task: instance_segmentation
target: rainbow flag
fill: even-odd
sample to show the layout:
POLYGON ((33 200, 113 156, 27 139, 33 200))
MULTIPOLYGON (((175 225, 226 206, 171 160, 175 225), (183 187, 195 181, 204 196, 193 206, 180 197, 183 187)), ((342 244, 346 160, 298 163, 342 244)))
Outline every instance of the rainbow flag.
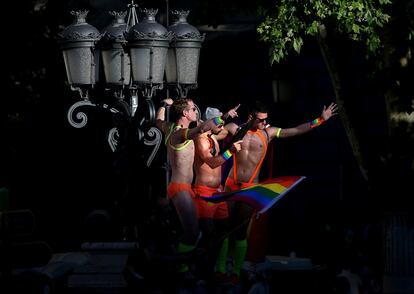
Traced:
POLYGON ((234 191, 217 194, 210 196, 201 196, 199 197, 206 201, 216 203, 224 201, 241 201, 247 204, 257 210, 259 214, 266 212, 271 207, 303 180, 307 177, 303 176, 283 176, 264 181, 254 186, 234 191))

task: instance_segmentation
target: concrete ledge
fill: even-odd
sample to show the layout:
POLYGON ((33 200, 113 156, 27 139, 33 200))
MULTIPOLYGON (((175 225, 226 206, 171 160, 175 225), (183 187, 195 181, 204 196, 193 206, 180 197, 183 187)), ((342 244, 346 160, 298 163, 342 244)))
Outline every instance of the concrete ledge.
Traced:
POLYGON ((294 271, 313 270, 314 266, 311 259, 305 258, 300 258, 285 256, 266 256, 265 262, 258 265, 258 271, 294 271))

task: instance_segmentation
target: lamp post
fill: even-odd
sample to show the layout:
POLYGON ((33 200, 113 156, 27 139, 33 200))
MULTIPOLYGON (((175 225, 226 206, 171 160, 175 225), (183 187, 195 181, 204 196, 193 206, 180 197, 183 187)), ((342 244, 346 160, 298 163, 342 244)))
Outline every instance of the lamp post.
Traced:
MULTIPOLYGON (((137 226, 129 223, 128 219, 136 214, 136 210, 128 214, 129 208, 136 206, 127 202, 138 196, 134 194, 144 187, 134 190, 137 177, 129 168, 138 154, 139 164, 134 169, 139 170, 145 167, 150 167, 162 141, 161 131, 155 127, 156 110, 153 102, 156 92, 164 88, 173 89, 182 97, 186 96, 189 89, 196 89, 199 54, 201 43, 204 39, 197 30, 186 22, 187 12, 172 12, 177 19, 168 29, 156 21, 157 9, 140 9, 144 16, 139 20, 136 12, 137 6, 132 0, 126 12, 109 12, 113 18, 112 23, 101 31, 86 22, 87 11, 70 12, 76 19, 58 35, 58 40, 64 59, 68 83, 71 89, 79 94, 78 100, 68 109, 67 118, 70 125, 76 128, 84 128, 88 122, 87 111, 93 108, 94 112, 101 111, 112 116, 112 124, 107 133, 108 144, 116 156, 117 167, 121 167, 117 174, 121 175, 118 181, 126 183, 121 188, 121 213, 128 224, 123 229, 136 231, 137 226), (151 154, 143 154, 145 145, 152 149, 151 154)), ((165 171, 168 178, 168 163, 165 171)), ((144 180, 140 185, 149 185, 144 180)), ((169 13, 167 0, 167 15, 169 13)))
MULTIPOLYGON (((93 107, 112 114, 127 123, 128 127, 134 129, 133 135, 141 142, 149 146, 154 146, 153 150, 146 163, 149 167, 161 143, 161 132, 154 127, 156 113, 153 100, 156 90, 162 90, 165 83, 170 88, 176 89, 181 97, 186 97, 189 89, 197 88, 197 76, 201 44, 204 38, 196 28, 186 22, 189 11, 172 11, 177 20, 167 29, 155 21, 158 9, 141 9, 145 16, 139 23, 136 11, 137 5, 132 1, 127 12, 109 12, 114 18, 113 23, 100 32, 86 21, 87 11, 70 12, 76 20, 59 34, 59 43, 63 54, 68 82, 72 90, 77 91, 81 99, 73 104, 68 111, 68 121, 74 128, 82 128, 89 122, 83 107, 93 107), (111 97, 109 102, 93 96, 91 89, 103 85, 111 97), (103 64, 104 82, 99 82, 99 64, 103 64), (167 83, 163 82, 166 76, 167 83)), ((120 137, 123 133, 120 125, 116 125, 108 131, 108 142, 113 152, 119 148, 120 137)))

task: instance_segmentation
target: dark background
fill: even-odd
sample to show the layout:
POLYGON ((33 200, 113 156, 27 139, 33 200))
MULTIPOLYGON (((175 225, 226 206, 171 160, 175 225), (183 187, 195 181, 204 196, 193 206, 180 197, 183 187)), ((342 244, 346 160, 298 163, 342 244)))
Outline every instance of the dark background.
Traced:
MULTIPOLYGON (((66 117, 67 110, 79 98, 67 87, 63 60, 55 37, 63 28, 71 23, 70 9, 86 8, 91 10, 88 21, 100 30, 110 23, 110 17, 106 15, 107 9, 123 9, 126 1, 69 1, 63 4, 59 1, 39 2, 39 7, 28 1, 21 3, 7 3, 7 10, 16 12, 6 18, 7 25, 14 30, 8 35, 5 65, 6 75, 6 88, 1 100, 1 184, 9 189, 12 209, 30 208, 36 216, 36 237, 47 241, 54 251, 77 250, 82 242, 95 238, 86 222, 91 211, 105 209, 109 214, 111 221, 105 236, 106 240, 121 240, 123 226, 133 225, 138 227, 138 238, 146 239, 145 225, 157 208, 159 197, 165 197, 165 151, 162 146, 150 169, 142 163, 150 151, 138 143, 125 154, 114 154, 107 145, 106 136, 113 123, 110 115, 92 110, 86 128, 76 129, 70 126, 66 117)), ((381 244, 379 230, 381 203, 377 202, 362 177, 356 163, 339 117, 335 117, 322 126, 300 137, 275 141, 273 145, 273 162, 264 164, 263 177, 267 176, 271 168, 273 176, 292 175, 305 175, 307 179, 272 209, 272 239, 270 254, 287 255, 294 250, 298 256, 311 257, 322 264, 335 256, 339 259, 350 233, 359 242, 360 250, 378 263, 381 259, 379 252, 381 244)), ((334 101, 334 95, 328 74, 316 43, 310 40, 303 49, 300 56, 293 54, 284 64, 270 66, 267 47, 259 42, 254 27, 260 20, 241 14, 225 19, 214 8, 214 3, 207 6, 182 1, 170 4, 172 8, 180 6, 193 9, 188 20, 206 34, 200 58, 198 88, 189 94, 202 110, 207 106, 219 107, 224 112, 238 103, 242 104, 240 113, 244 114, 248 103, 256 99, 261 100, 269 106, 272 125, 283 127, 291 127, 314 119, 320 115, 323 107, 334 101), (234 23, 232 31, 215 25, 221 22, 234 23)), ((341 66, 352 74, 346 84, 358 107, 355 115, 361 118, 360 132, 364 138, 363 148, 368 150, 380 144, 385 133, 385 105, 376 102, 375 82, 369 80, 363 60, 356 47, 337 47, 349 53, 341 66)), ((160 7, 160 22, 165 21, 165 3, 151 2, 150 7, 160 7)), ((164 89, 153 98, 156 105, 167 95, 164 89)))

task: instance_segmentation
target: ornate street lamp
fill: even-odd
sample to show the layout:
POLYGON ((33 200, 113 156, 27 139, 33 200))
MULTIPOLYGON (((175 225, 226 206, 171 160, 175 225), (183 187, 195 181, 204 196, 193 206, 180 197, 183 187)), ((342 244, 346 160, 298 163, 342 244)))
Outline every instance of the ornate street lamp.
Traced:
POLYGON ((114 17, 112 24, 105 28, 102 37, 100 41, 101 45, 102 59, 104 70, 106 85, 110 87, 121 88, 130 84, 130 59, 128 54, 124 50, 124 48, 126 41, 124 34, 128 29, 125 20, 126 12, 113 12, 113 11, 108 13, 114 17))
POLYGON ((88 90, 93 87, 98 79, 98 74, 99 54, 96 54, 95 49, 95 43, 100 39, 101 35, 99 31, 94 27, 85 22, 88 11, 72 11, 71 13, 75 18, 73 23, 62 31, 59 36, 61 47, 63 54, 68 82, 72 89, 79 91, 82 98, 88 99, 88 90))
POLYGON ((143 9, 142 12, 145 13, 144 19, 139 23, 133 26, 129 31, 127 35, 128 45, 131 57, 132 71, 132 84, 143 90, 143 97, 152 97, 154 89, 162 89, 163 87, 165 66, 169 44, 172 37, 172 33, 167 31, 167 29, 155 21, 155 16, 159 10, 156 9, 143 9))
POLYGON ((156 112, 153 101, 156 91, 164 88, 165 84, 170 88, 175 88, 181 97, 187 96, 188 90, 196 87, 200 48, 204 38, 196 28, 186 22, 188 11, 173 11, 176 21, 167 29, 155 20, 157 9, 141 9, 144 15, 139 23, 136 11, 137 5, 132 1, 127 12, 109 12, 113 17, 112 23, 100 32, 94 27, 86 22, 87 11, 71 12, 76 21, 61 32, 58 40, 63 54, 68 83, 71 89, 79 93, 80 99, 69 108, 67 115, 69 123, 76 128, 84 128, 89 120, 86 111, 91 108, 111 114, 113 124, 107 134, 108 144, 116 155, 120 167, 119 174, 126 180, 125 195, 129 194, 134 181, 131 174, 130 164, 136 159, 134 152, 143 150, 136 143, 152 147, 151 154, 139 154, 139 160, 143 159, 149 168, 162 142, 162 133, 155 125, 156 112), (106 91, 95 91, 101 87, 106 91), (98 73, 101 65, 102 73, 98 73))
POLYGON ((177 20, 167 29, 155 21, 158 9, 141 9, 144 15, 142 21, 138 21, 136 10, 137 5, 132 1, 129 5, 129 12, 109 12, 114 18, 112 23, 101 32, 86 22, 87 11, 70 12, 75 18, 75 22, 63 30, 59 35, 59 43, 63 54, 68 82, 72 90, 79 92, 81 100, 73 104, 68 111, 68 121, 73 127, 82 128, 87 124, 88 117, 81 107, 94 107, 104 111, 109 111, 116 117, 114 121, 115 125, 108 133, 108 142, 113 151, 117 150, 119 143, 129 141, 120 139, 121 133, 135 136, 146 145, 154 146, 153 151, 147 162, 148 167, 157 152, 161 141, 161 132, 154 126, 156 113, 152 99, 156 90, 163 89, 165 77, 169 86, 177 89, 181 97, 186 97, 188 90, 197 87, 197 76, 201 43, 204 39, 196 28, 186 22, 189 11, 172 11, 177 20), (94 96, 90 90, 98 85, 99 69, 100 63, 103 67, 104 79, 99 84, 105 86, 106 93, 110 94, 110 101, 104 100, 94 96), (121 130, 126 124, 129 131, 121 130), (119 121, 123 122, 116 125, 119 121))
POLYGON ((200 34, 198 30, 187 22, 187 17, 190 11, 181 11, 175 10, 171 13, 176 17, 172 25, 168 27, 169 31, 174 33, 168 52, 168 60, 166 66, 166 78, 168 85, 177 89, 181 97, 186 97, 189 89, 195 89, 197 86, 197 79, 201 44, 204 40, 205 36, 200 34))

